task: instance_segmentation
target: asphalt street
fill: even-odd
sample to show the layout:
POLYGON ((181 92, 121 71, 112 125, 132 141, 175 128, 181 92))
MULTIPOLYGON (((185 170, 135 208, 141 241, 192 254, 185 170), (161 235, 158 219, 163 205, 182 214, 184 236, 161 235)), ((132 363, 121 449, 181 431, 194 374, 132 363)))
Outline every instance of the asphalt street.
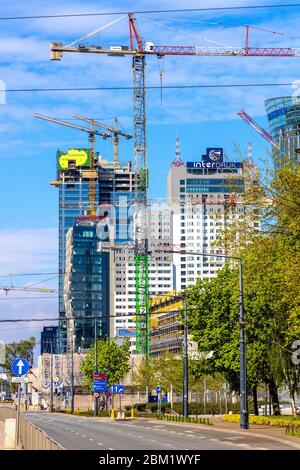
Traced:
POLYGON ((48 436, 60 444, 66 450, 177 450, 289 450, 294 449, 286 442, 277 442, 266 437, 237 432, 231 432, 216 430, 209 426, 200 428, 194 425, 188 426, 184 425, 140 420, 114 421, 103 419, 73 416, 55 413, 30 413, 25 415, 34 425, 46 432, 48 436))

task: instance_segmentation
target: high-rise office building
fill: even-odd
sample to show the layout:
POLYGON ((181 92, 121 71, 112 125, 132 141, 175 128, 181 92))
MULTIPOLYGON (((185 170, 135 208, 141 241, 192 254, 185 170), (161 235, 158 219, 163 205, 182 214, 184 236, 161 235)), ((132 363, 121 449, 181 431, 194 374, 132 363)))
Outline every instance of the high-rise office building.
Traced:
POLYGON ((225 260, 220 256, 211 257, 204 254, 213 252, 223 254, 222 248, 218 249, 216 245, 220 232, 235 220, 240 220, 244 218, 248 209, 240 200, 239 194, 243 193, 245 184, 243 163, 234 161, 224 161, 222 148, 208 148, 200 161, 188 162, 184 165, 171 165, 168 175, 168 203, 173 210, 172 221, 173 243, 179 250, 203 253, 203 255, 179 254, 174 254, 175 285, 176 291, 180 291, 194 284, 198 278, 208 279, 214 277, 219 269, 223 267, 225 260))
POLYGON ((41 334, 41 354, 46 353, 54 354, 58 354, 59 350, 58 337, 58 326, 45 326, 42 331, 41 334))
POLYGON ((275 141, 281 144, 283 151, 288 155, 290 162, 299 162, 300 142, 300 100, 298 96, 284 96, 280 97, 276 97, 265 100, 265 104, 270 132, 275 141))
POLYGON ((66 239, 66 269, 64 283, 64 297, 66 312, 66 317, 68 324, 68 329, 72 329, 74 336, 74 347, 76 351, 79 348, 89 348, 95 338, 102 339, 109 337, 110 329, 110 295, 109 252, 102 251, 97 232, 97 223, 93 221, 77 221, 68 231, 66 239))
MULTIPOLYGON (((63 352, 66 348, 66 317, 64 297, 64 275, 66 263, 66 237, 68 230, 72 227, 78 216, 84 217, 88 215, 89 207, 89 200, 90 178, 94 178, 96 193, 95 203, 97 210, 97 214, 102 215, 107 211, 107 207, 120 199, 120 192, 127 195, 133 192, 133 175, 131 162, 123 163, 111 163, 104 159, 97 153, 94 163, 94 170, 92 175, 90 169, 90 151, 86 149, 70 149, 66 152, 57 152, 57 180, 51 183, 59 188, 59 315, 60 319, 59 326, 59 338, 60 350, 63 352)), ((122 219, 123 215, 121 209, 116 209, 116 220, 117 224, 116 231, 124 229, 125 221, 122 219)))

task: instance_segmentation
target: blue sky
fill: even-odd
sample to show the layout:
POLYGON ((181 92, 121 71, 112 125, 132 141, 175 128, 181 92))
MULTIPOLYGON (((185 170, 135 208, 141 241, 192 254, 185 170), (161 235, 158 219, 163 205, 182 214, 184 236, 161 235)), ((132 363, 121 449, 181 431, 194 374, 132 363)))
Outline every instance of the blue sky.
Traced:
MULTIPOLYGON (((110 124, 113 117, 118 116, 123 129, 132 133, 132 93, 128 91, 97 92, 33 93, 7 93, 6 104, 0 105, 0 156, 1 164, 0 181, 2 196, 0 227, 0 274, 24 272, 57 272, 57 237, 58 195, 56 189, 49 186, 49 181, 55 178, 55 156, 57 148, 84 147, 88 144, 85 134, 34 119, 32 113, 37 112, 68 120, 76 113, 97 118, 110 124)), ((246 152, 248 141, 253 143, 254 160, 262 165, 269 145, 235 115, 242 107, 267 128, 264 101, 267 97, 292 94, 291 87, 269 88, 164 90, 161 106, 159 90, 147 91, 148 138, 151 197, 165 197, 167 169, 174 156, 176 134, 181 138, 182 158, 186 161, 198 160, 208 146, 223 146, 229 158, 238 158, 232 152, 234 140, 246 152)), ((68 43, 116 18, 116 16, 14 21, 1 22, 0 43, 0 79, 5 82, 7 89, 18 88, 117 86, 131 86, 132 81, 130 58, 114 58, 86 55, 66 54, 61 62, 50 62, 49 57, 49 41, 58 40, 68 43)), ((244 28, 232 25, 247 24, 283 33, 277 35, 253 29, 250 33, 250 45, 264 46, 279 45, 297 47, 300 43, 298 31, 300 8, 283 9, 268 9, 148 15, 137 19, 144 39, 162 45, 207 45, 222 44, 238 47, 244 45, 244 28), (152 22, 159 23, 174 29, 164 28, 152 22)), ((298 58, 234 58, 169 57, 164 60, 164 85, 180 84, 273 83, 291 82, 298 79, 298 58)), ((207 7, 208 2, 199 0, 180 1, 172 0, 123 1, 117 7, 114 1, 52 0, 48 7, 43 1, 14 2, 3 0, 1 4, 1 17, 9 16, 102 11, 129 11, 153 9, 207 7)), ((0 301, 0 316, 56 316, 56 301, 49 299, 16 300, 17 294, 10 294, 14 299, 0 301)), ((122 20, 98 37, 94 42, 110 45, 128 44, 128 26, 126 20, 122 20)), ((40 328, 35 325, 5 325, 0 338, 7 341, 25 336, 31 332, 37 334, 40 328)), ((150 57, 147 62, 147 85, 159 85, 159 67, 157 58, 150 57)), ((249 0, 224 1, 214 0, 208 6, 274 4, 275 0, 262 2, 249 0)), ((112 142, 97 141, 96 148, 107 159, 112 159, 112 142)), ((133 159, 133 145, 130 141, 120 145, 121 160, 133 159)), ((37 282, 35 278, 19 278, 12 281, 21 284, 37 282)), ((3 285, 11 281, 2 277, 3 285)))

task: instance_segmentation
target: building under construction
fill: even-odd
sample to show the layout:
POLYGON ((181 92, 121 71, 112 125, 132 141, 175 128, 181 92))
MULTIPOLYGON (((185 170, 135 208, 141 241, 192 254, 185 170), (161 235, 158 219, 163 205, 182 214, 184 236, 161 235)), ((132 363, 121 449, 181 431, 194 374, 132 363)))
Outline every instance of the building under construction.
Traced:
MULTIPOLYGON (((89 214, 91 178, 94 182, 95 194, 95 205, 97 217, 103 217, 110 211, 110 224, 114 223, 115 234, 123 233, 121 227, 128 224, 120 210, 119 200, 122 196, 128 202, 125 210, 132 199, 134 179, 131 162, 125 163, 114 162, 110 163, 96 153, 94 158, 93 171, 90 164, 91 152, 87 149, 70 149, 66 152, 57 151, 57 179, 52 184, 59 188, 59 283, 60 351, 65 351, 66 345, 66 314, 64 298, 64 275, 66 267, 66 236, 69 229, 77 222, 85 222, 92 218, 89 214)), ((107 239, 102 235, 102 241, 108 241, 108 232, 107 239)), ((124 241, 128 241, 128 234, 124 241)))

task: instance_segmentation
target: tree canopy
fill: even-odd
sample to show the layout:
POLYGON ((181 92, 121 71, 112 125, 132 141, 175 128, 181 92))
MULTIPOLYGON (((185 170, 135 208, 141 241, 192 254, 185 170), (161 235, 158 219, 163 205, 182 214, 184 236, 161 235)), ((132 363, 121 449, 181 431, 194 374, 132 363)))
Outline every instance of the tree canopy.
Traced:
POLYGON ((95 356, 94 345, 90 346, 87 356, 82 365, 82 370, 85 384, 92 390, 93 378, 93 372, 108 372, 108 385, 119 384, 125 377, 131 368, 129 360, 130 356, 130 343, 127 339, 120 345, 113 339, 97 340, 97 370, 95 370, 95 356))

